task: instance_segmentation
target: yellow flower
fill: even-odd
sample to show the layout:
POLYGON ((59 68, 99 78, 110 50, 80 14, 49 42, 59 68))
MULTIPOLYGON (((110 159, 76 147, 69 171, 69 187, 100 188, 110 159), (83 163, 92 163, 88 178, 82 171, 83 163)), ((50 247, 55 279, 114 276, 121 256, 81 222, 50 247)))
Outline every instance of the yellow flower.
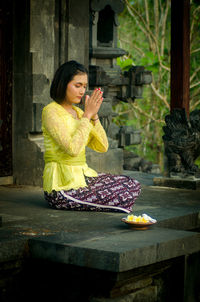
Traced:
POLYGON ((134 215, 128 215, 127 218, 128 221, 133 221, 134 219, 134 215))
POLYGON ((149 221, 140 215, 141 216, 132 215, 128 215, 126 219, 128 221, 137 222, 137 223, 141 222, 144 223, 148 223, 149 221))

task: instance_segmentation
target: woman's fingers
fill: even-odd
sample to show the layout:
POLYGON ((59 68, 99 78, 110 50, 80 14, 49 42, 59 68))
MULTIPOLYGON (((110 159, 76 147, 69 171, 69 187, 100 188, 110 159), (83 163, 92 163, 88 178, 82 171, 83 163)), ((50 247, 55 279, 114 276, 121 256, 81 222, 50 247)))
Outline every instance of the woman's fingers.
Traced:
POLYGON ((103 91, 102 93, 101 88, 97 88, 99 89, 95 89, 91 96, 91 101, 95 101, 93 102, 97 101, 95 102, 99 101, 99 98, 101 98, 103 94, 103 91))
POLYGON ((89 95, 86 95, 85 98, 85 102, 88 102, 89 98, 90 98, 89 95))
POLYGON ((87 95, 85 97, 85 111, 86 115, 91 116, 95 115, 98 112, 103 100, 103 96, 102 98, 103 93, 100 88, 94 91, 91 96, 87 95))
POLYGON ((95 99, 98 95, 100 92, 98 89, 95 89, 92 94, 91 97, 91 99, 95 99))

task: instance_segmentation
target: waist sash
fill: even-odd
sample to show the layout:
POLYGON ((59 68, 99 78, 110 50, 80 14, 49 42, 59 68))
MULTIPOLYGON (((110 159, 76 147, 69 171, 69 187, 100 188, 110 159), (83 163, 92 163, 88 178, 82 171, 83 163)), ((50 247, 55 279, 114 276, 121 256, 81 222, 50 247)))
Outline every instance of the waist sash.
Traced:
POLYGON ((85 152, 75 157, 72 157, 66 154, 60 155, 52 154, 48 152, 49 153, 45 153, 44 157, 45 161, 45 163, 54 162, 60 163, 61 164, 65 164, 71 166, 80 166, 86 164, 86 161, 85 152))

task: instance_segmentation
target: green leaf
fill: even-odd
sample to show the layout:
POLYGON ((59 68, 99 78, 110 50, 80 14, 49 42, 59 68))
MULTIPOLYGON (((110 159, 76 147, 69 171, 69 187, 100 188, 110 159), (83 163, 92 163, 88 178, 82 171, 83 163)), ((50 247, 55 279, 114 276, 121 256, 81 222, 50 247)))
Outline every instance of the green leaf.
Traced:
POLYGON ((128 70, 133 66, 135 65, 132 59, 130 58, 125 59, 117 58, 117 66, 118 64, 123 71, 128 70))

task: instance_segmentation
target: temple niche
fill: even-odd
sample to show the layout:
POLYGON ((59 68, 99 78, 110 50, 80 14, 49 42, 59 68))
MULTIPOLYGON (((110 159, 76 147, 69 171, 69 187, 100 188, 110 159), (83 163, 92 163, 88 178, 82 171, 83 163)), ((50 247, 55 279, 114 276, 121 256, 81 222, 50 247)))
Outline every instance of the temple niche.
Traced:
POLYGON ((152 76, 150 71, 145 70, 143 66, 134 66, 127 72, 122 72, 120 68, 116 63, 116 58, 125 55, 126 51, 117 47, 117 29, 119 25, 118 20, 118 14, 123 11, 124 5, 122 1, 103 0, 103 1, 92 0, 90 4, 90 28, 89 51, 89 84, 91 92, 96 87, 100 86, 104 92, 104 100, 99 113, 101 121, 108 135, 110 148, 108 154, 104 155, 100 161, 101 155, 93 155, 93 151, 88 150, 87 155, 90 164, 98 170, 121 173, 125 167, 132 168, 125 163, 131 163, 130 156, 123 148, 128 145, 137 144, 141 143, 140 129, 135 130, 131 127, 126 126, 118 127, 116 124, 112 123, 112 119, 115 115, 111 107, 121 100, 125 102, 129 101, 134 102, 135 99, 142 98, 143 85, 150 84, 152 80, 152 76))

